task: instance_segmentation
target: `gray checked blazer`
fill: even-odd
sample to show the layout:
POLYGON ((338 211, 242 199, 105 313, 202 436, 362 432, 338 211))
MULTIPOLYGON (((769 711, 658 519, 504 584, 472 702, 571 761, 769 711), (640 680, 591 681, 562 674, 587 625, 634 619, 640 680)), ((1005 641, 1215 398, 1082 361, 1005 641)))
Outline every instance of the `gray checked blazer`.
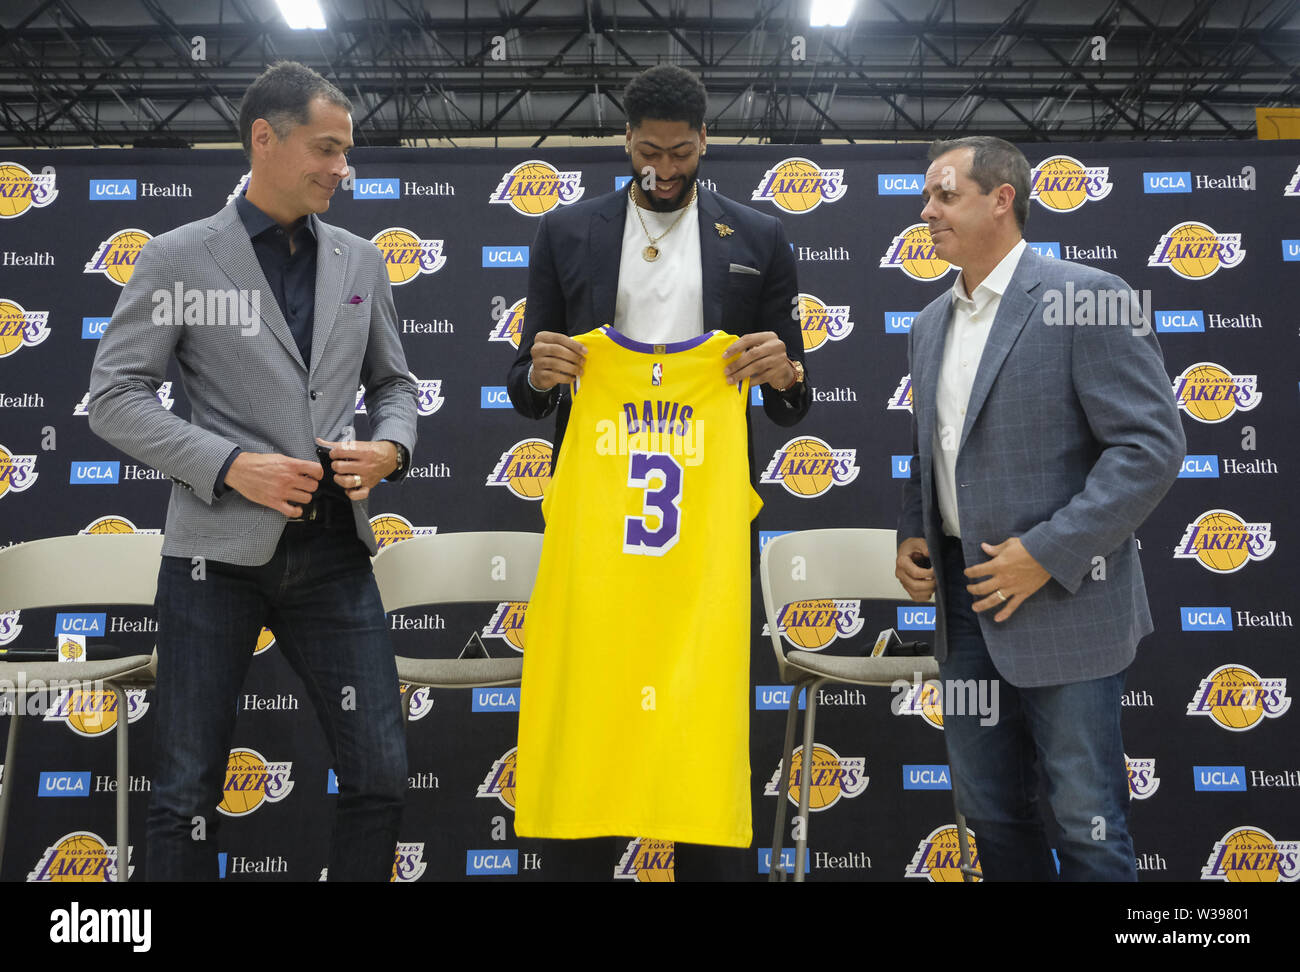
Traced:
MULTIPOLYGON (((959 439, 956 478, 963 551, 968 565, 986 561, 980 542, 999 543, 1015 535, 1052 578, 1004 622, 993 622, 993 610, 979 615, 982 632, 995 667, 1011 684, 1021 687, 1060 685, 1114 674, 1131 664, 1138 640, 1153 630, 1134 533, 1174 482, 1184 455, 1186 442, 1155 334, 1130 326, 1054 326, 1044 321, 1044 304, 1073 283, 1075 289, 1130 290, 1120 278, 1080 264, 1041 257, 1026 248, 1002 298, 983 351, 959 439)), ((911 478, 905 483, 898 538, 925 537, 937 578, 936 655, 941 662, 947 654, 940 518, 933 475, 937 383, 953 299, 950 291, 928 305, 916 318, 909 339, 914 415, 911 478)))
MULTIPOLYGON (((413 452, 416 433, 416 385, 410 378, 398 333, 390 285, 378 250, 368 241, 312 217, 318 248, 314 327, 310 362, 304 362, 262 270, 233 202, 211 217, 193 222, 151 240, 142 251, 98 348, 91 376, 89 411, 91 430, 127 454, 169 475, 174 480, 165 526, 164 554, 247 565, 265 564, 272 556, 288 519, 280 513, 253 503, 231 489, 215 497, 215 480, 232 449, 280 454, 316 462, 314 437, 337 441, 354 422, 357 386, 364 383, 372 438, 394 440, 413 452), (174 354, 192 411, 189 421, 166 410, 154 396, 174 354), (175 297, 191 290, 216 295, 199 322, 185 323, 175 297), (235 290, 248 324, 211 322, 221 297, 235 290), (260 314, 252 313, 255 291, 260 314)), ((373 554, 376 548, 365 501, 352 503, 357 534, 373 554)))

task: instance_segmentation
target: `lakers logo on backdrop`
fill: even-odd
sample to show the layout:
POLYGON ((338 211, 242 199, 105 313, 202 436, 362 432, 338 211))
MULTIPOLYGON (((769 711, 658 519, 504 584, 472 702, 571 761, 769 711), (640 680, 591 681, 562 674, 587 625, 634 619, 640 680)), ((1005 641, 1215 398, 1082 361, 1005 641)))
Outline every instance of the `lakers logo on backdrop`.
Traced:
MULTIPOLYGON (((116 845, 109 845, 95 833, 88 831, 74 831, 59 838, 47 847, 33 869, 26 877, 27 882, 65 882, 72 883, 111 882, 117 880, 118 853, 116 845)), ((128 880, 136 869, 128 861, 128 880)), ((133 851, 134 847, 128 846, 128 860, 133 851)))
POLYGON ((942 693, 940 683, 935 679, 918 684, 914 681, 902 695, 896 695, 891 705, 895 715, 906 716, 916 716, 922 718, 927 725, 943 730, 942 693))
POLYGON ((811 212, 824 202, 832 203, 842 198, 847 190, 843 169, 824 169, 806 158, 790 157, 769 168, 751 194, 752 201, 770 201, 783 211, 792 214, 811 212))
MULTIPOLYGON (((420 379, 412 372, 408 372, 408 376, 417 387, 417 411, 420 416, 428 416, 437 412, 445 402, 445 398, 441 394, 442 379, 420 379)), ((355 404, 355 413, 360 414, 368 414, 365 399, 365 386, 359 384, 355 404)))
POLYGON ((9 644, 13 643, 23 630, 23 626, 20 622, 20 610, 0 612, 0 649, 9 644))
POLYGON ((1243 568, 1248 562, 1265 560, 1275 551, 1276 543, 1271 536, 1271 522, 1248 522, 1231 511, 1223 509, 1211 509, 1189 523, 1173 554, 1175 559, 1193 559, 1210 572, 1224 574, 1233 573, 1243 568))
POLYGON ((879 267, 899 269, 914 280, 928 282, 943 277, 954 266, 938 256, 927 223, 914 223, 894 236, 886 252, 880 259, 879 267))
POLYGON ((517 349, 520 345, 526 305, 526 298, 521 298, 503 311, 500 319, 490 333, 489 340, 509 343, 517 349))
POLYGON ((0 443, 0 499, 11 493, 20 493, 31 487, 40 475, 36 471, 36 455, 16 455, 0 443))
MULTIPOLYGON (((120 714, 116 695, 110 690, 65 689, 61 691, 56 700, 44 717, 44 721, 62 721, 76 734, 88 737, 96 737, 115 729, 120 714)), ((149 708, 144 689, 126 689, 128 723, 136 724, 149 708)))
POLYGON ((582 171, 559 171, 549 163, 539 160, 529 160, 519 164, 504 174, 489 199, 489 204, 508 204, 516 213, 538 217, 561 205, 569 205, 581 199, 586 189, 581 184, 582 171))
POLYGON ((540 500, 551 477, 552 443, 541 438, 529 438, 517 442, 504 452, 486 481, 486 485, 506 487, 512 494, 522 499, 540 500))
POLYGON ((1291 701, 1287 694, 1287 678, 1262 678, 1253 670, 1241 664, 1225 664, 1216 669, 1201 681, 1186 710, 1187 715, 1206 716, 1223 728, 1235 732, 1242 732, 1258 726, 1267 718, 1277 718, 1288 711, 1291 701))
POLYGON ((54 167, 46 167, 45 171, 34 173, 21 164, 13 162, 0 162, 0 218, 6 219, 15 218, 34 208, 38 209, 46 207, 58 197, 54 167))
POLYGON ((0 297, 0 358, 8 357, 23 348, 34 347, 42 343, 49 335, 48 325, 49 311, 27 311, 15 301, 0 297))
POLYGON ((813 498, 827 492, 833 486, 843 486, 853 482, 860 471, 856 461, 856 449, 834 449, 822 439, 812 436, 802 436, 790 440, 777 450, 760 478, 760 483, 781 484, 790 494, 804 498, 813 498))
POLYGON ((528 603, 523 601, 508 601, 499 603, 490 620, 481 630, 482 636, 502 639, 519 653, 525 651, 524 624, 528 603))
POLYGON ((424 239, 412 231, 401 227, 391 227, 378 232, 371 241, 379 250, 391 284, 395 286, 406 284, 420 276, 435 273, 443 267, 446 262, 443 240, 424 239))
POLYGON ((614 878, 656 883, 675 882, 675 843, 671 841, 640 838, 630 840, 614 871, 614 878))
POLYGON ((913 409, 913 399, 911 374, 906 374, 901 379, 887 402, 887 410, 905 410, 911 413, 913 409))
POLYGON ((1031 172, 1030 200, 1035 199, 1047 209, 1058 212, 1069 212, 1079 209, 1085 202, 1096 201, 1106 198, 1113 187, 1109 180, 1109 167, 1090 167, 1069 155, 1055 155, 1041 161, 1031 172))
POLYGON ((1290 181, 1286 186, 1284 190, 1284 196, 1300 196, 1300 165, 1298 165, 1295 172, 1292 176, 1290 181))
POLYGON ((1156 775, 1155 762, 1154 758, 1135 758, 1125 755, 1130 797, 1134 799, 1146 799, 1156 792, 1159 787, 1160 780, 1156 775))
POLYGON ((265 652, 275 645, 276 641, 275 635, 270 628, 264 626, 261 630, 255 644, 253 652, 255 656, 265 652))
POLYGON ((1240 233, 1219 233, 1206 224, 1196 221, 1187 221, 1173 227, 1161 237, 1148 260, 1148 267, 1166 267, 1184 279, 1197 280, 1211 277, 1221 268, 1233 268, 1240 264, 1246 254, 1240 233))
MULTIPOLYGON (((865 757, 842 757, 829 747, 821 744, 814 744, 809 779, 810 794, 809 805, 810 812, 826 810, 833 806, 842 798, 852 798, 862 794, 870 781, 865 769, 865 757)), ((793 751, 789 772, 786 776, 786 793, 790 802, 798 806, 804 768, 803 745, 793 751)), ((783 770, 779 765, 764 789, 764 796, 780 796, 783 770)))
POLYGON ((516 763, 517 747, 513 747, 494 761, 483 782, 477 787, 476 798, 497 798, 504 805, 513 811, 515 808, 516 763))
POLYGON ((800 293, 799 298, 799 313, 805 351, 811 351, 823 346, 829 341, 840 341, 850 334, 854 325, 850 319, 850 309, 848 305, 828 305, 819 298, 811 294, 800 293))
POLYGON ((219 812, 229 816, 245 816, 254 812, 266 803, 279 803, 293 790, 292 762, 271 762, 254 749, 237 748, 230 751, 222 800, 218 807, 219 812))
POLYGON ((390 881, 396 883, 409 883, 419 880, 426 871, 427 865, 423 858, 425 842, 398 842, 396 849, 395 862, 390 881))
POLYGON ((1300 877, 1300 841, 1278 841, 1262 829, 1251 826, 1242 826, 1229 831, 1215 844, 1201 872, 1201 880, 1218 880, 1234 883, 1261 883, 1294 882, 1300 877))
POLYGON ((1235 375, 1227 369, 1213 362, 1203 361, 1188 366, 1173 382, 1174 395, 1179 409, 1196 420, 1208 424, 1216 424, 1225 421, 1239 411, 1252 411, 1261 401, 1257 375, 1235 375))
MULTIPOLYGON (((169 411, 173 409, 175 403, 172 394, 172 381, 162 381, 159 386, 156 395, 160 403, 169 411)), ((90 393, 89 389, 74 407, 73 416, 88 417, 88 410, 90 393)))
POLYGON ((373 516, 369 522, 375 538, 377 546, 381 549, 393 543, 404 541, 419 536, 430 536, 436 534, 437 526, 414 526, 404 517, 398 514, 386 513, 373 516))
POLYGON ((145 529, 139 528, 127 518, 111 514, 99 517, 89 523, 86 527, 79 531, 80 534, 91 535, 133 534, 153 535, 162 534, 160 529, 145 529))
POLYGON ((410 721, 418 721, 427 715, 432 709, 434 705, 430 688, 422 686, 413 690, 408 683, 399 683, 399 692, 406 701, 410 721))
MULTIPOLYGON (((804 650, 817 651, 828 646, 838 638, 851 638, 860 632, 864 624, 860 600, 811 599, 793 602, 783 606, 777 618, 778 632, 793 646, 804 650)), ((762 633, 768 635, 767 624, 762 633)))
MULTIPOLYGON (((923 879, 936 883, 960 882, 964 879, 960 869, 960 845, 956 825, 943 825, 936 828, 918 843, 918 847, 905 871, 904 877, 923 879)), ((967 828, 968 851, 971 865, 978 868, 979 864, 974 832, 967 828)))
POLYGON ((146 244, 153 237, 145 231, 133 228, 127 228, 114 233, 100 243, 91 259, 85 264, 83 272, 88 274, 101 273, 120 286, 125 286, 130 279, 141 252, 146 244))

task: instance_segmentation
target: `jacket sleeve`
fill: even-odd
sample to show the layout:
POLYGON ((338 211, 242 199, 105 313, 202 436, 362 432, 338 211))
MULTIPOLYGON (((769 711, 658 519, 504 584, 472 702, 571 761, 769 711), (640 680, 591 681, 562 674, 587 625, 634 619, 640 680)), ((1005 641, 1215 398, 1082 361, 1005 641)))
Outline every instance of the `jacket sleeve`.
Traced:
MULTIPOLYGON (((764 277, 759 307, 762 329, 774 331, 786 345, 788 357, 804 363, 803 340, 799 316, 797 274, 795 260, 781 220, 773 218, 774 236, 770 262, 764 277)), ((805 364, 805 380, 784 394, 765 384, 761 386, 764 411, 778 426, 793 426, 805 416, 811 404, 811 381, 805 364)))
POLYGON ((568 334, 566 305, 549 239, 549 220, 543 216, 530 251, 528 285, 523 326, 518 353, 509 370, 507 381, 508 394, 516 411, 529 418, 539 419, 548 415, 555 409, 560 397, 559 385, 546 392, 537 392, 528 383, 532 346, 537 335, 541 330, 568 334))
MULTIPOLYGON (((906 539, 925 536, 922 508, 921 477, 916 410, 914 402, 911 426, 912 454, 910 464, 910 476, 902 483, 902 499, 897 530, 897 541, 900 545, 906 539)), ((915 322, 908 336, 908 352, 909 372, 915 376, 915 367, 913 357, 915 322)))
POLYGON ((372 290, 377 299, 372 302, 370 330, 361 372, 361 380, 366 389, 365 396, 373 440, 390 440, 404 446, 408 454, 408 462, 403 475, 413 462, 416 437, 417 401, 418 388, 411 377, 400 338, 391 285, 377 249, 370 245, 368 257, 372 264, 372 290))

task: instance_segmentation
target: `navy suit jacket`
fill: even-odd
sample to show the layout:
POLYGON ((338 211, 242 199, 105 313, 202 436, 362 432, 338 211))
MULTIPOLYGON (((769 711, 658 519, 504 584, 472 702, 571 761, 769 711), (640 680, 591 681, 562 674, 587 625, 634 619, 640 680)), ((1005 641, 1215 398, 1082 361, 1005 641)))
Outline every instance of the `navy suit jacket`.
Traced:
MULTIPOLYGON (((529 283, 519 352, 508 373, 508 391, 515 409, 529 418, 542 418, 558 407, 553 457, 558 457, 571 403, 566 385, 557 393, 535 393, 527 382, 533 342, 540 330, 577 335, 614 321, 627 201, 626 189, 554 210, 542 218, 530 254, 529 283)), ((803 361, 803 344, 795 300, 798 293, 794 258, 780 220, 700 187, 698 195, 704 331, 719 330, 736 335, 772 330, 783 339, 790 359, 803 361), (714 224, 721 224, 735 231, 723 237, 714 224)), ((806 412, 812 399, 808 380, 785 395, 761 385, 765 412, 780 426, 794 425, 806 412)))
MULTIPOLYGON (((1185 452, 1185 439, 1163 359, 1148 321, 1145 327, 1052 325, 1043 314, 1047 301, 1059 300, 1069 281, 1077 294, 1086 289, 1130 292, 1121 278, 1081 264, 1043 258, 1026 248, 1002 298, 981 357, 959 440, 956 466, 957 502, 965 561, 973 565, 990 559, 979 546, 1016 537, 1052 578, 1003 622, 993 622, 994 610, 979 614, 982 633, 995 667, 1012 685, 1027 687, 1065 684, 1114 674, 1132 663, 1137 642, 1153 629, 1134 534, 1176 478, 1185 452)), ((899 524, 899 539, 925 537, 937 577, 936 655, 941 662, 947 654, 941 525, 933 476, 937 381, 954 300, 948 291, 918 314, 909 337, 914 416, 914 451, 899 524)))

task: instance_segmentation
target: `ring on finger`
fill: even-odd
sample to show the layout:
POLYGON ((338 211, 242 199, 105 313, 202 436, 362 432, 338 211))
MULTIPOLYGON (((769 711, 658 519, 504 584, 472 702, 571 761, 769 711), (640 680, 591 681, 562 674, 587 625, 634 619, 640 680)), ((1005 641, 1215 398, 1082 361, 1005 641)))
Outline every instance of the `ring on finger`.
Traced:
POLYGON ((1000 599, 1003 604, 1009 599, 999 588, 995 592, 1000 599))

